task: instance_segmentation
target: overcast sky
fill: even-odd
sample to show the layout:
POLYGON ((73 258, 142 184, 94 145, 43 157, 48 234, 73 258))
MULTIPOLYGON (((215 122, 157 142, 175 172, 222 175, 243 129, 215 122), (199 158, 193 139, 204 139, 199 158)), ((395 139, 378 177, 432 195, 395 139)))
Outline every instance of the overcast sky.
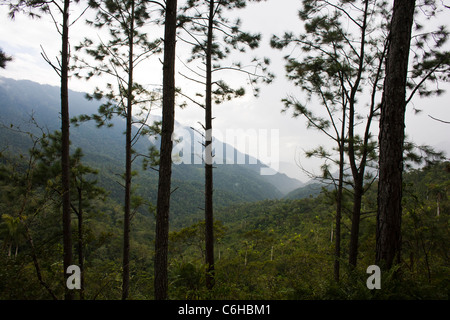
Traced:
MULTIPOLYGON (((301 151, 322 144, 329 144, 328 140, 321 134, 306 128, 304 119, 293 119, 290 113, 281 113, 283 106, 281 100, 288 95, 294 95, 301 98, 303 94, 285 79, 283 58, 289 51, 272 50, 268 44, 272 34, 282 35, 284 31, 292 31, 298 35, 302 30, 302 26, 296 14, 302 1, 294 0, 270 0, 257 4, 251 4, 245 9, 237 12, 243 23, 243 30, 263 33, 261 47, 243 57, 266 56, 271 58, 270 70, 277 76, 271 85, 262 85, 260 97, 256 98, 249 94, 244 97, 214 107, 214 130, 219 130, 224 133, 226 129, 272 129, 279 130, 279 149, 280 171, 304 181, 308 179, 297 166, 296 162, 301 161, 305 168, 318 172, 318 160, 305 160, 301 151)), ((0 10, 0 47, 8 54, 14 57, 14 61, 9 63, 6 69, 0 69, 0 76, 17 79, 26 79, 47 84, 58 85, 58 77, 41 57, 41 44, 49 57, 54 57, 58 54, 60 42, 52 20, 48 17, 38 20, 33 20, 19 14, 13 22, 8 19, 6 7, 2 6, 0 10)), ((441 85, 449 92, 439 97, 423 99, 415 98, 407 112, 406 129, 409 138, 419 144, 428 144, 445 151, 450 155, 450 125, 432 120, 428 115, 450 121, 450 86, 441 85), (415 115, 412 108, 424 109, 420 115, 415 115)), ((148 86, 161 83, 162 75, 161 64, 156 58, 140 66, 138 75, 141 83, 148 86)), ((191 105, 184 110, 176 109, 176 120, 185 125, 199 128, 198 121, 204 121, 204 111, 197 106, 191 105)), ((96 32, 86 27, 81 19, 71 29, 71 45, 75 45, 87 35, 94 36, 96 32)), ((77 91, 92 91, 93 84, 71 78, 70 89, 77 91)), ((188 89, 190 84, 178 76, 176 85, 188 89)), ((450 9, 440 16, 440 21, 450 21, 450 9)), ((180 50, 178 64, 189 55, 186 50, 180 50)), ((371 125, 376 136, 378 131, 378 121, 371 125)), ((234 81, 240 81, 242 75, 235 75, 234 81)), ((154 34, 160 32, 152 29, 149 33, 154 34)), ((245 76, 241 79, 245 84, 245 76)), ((179 48, 184 48, 180 43, 179 48)))

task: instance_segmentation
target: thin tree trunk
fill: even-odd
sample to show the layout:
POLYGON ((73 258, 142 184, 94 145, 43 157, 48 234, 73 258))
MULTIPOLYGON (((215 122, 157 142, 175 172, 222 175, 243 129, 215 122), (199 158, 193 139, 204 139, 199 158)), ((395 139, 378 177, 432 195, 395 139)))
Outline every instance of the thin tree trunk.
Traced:
POLYGON ((80 270, 80 282, 81 288, 79 292, 80 296, 80 300, 84 300, 84 269, 83 238, 83 214, 82 193, 82 189, 78 187, 78 262, 80 270))
POLYGON ((376 244, 376 263, 383 268, 390 269, 393 264, 400 261, 401 244, 402 186, 403 156, 406 98, 406 85, 412 26, 414 18, 415 0, 395 0, 390 30, 390 42, 386 65, 386 72, 381 110, 379 141, 379 176, 376 244))
POLYGON ((36 251, 33 240, 29 229, 22 217, 21 216, 21 221, 25 228, 25 232, 28 243, 29 242, 31 249, 31 253, 37 277, 39 282, 47 291, 53 299, 54 300, 58 300, 58 299, 53 291, 47 283, 43 279, 40 267, 37 256, 36 251))
POLYGON ((437 209, 437 215, 439 218, 440 214, 440 194, 438 194, 437 197, 436 201, 437 209))
POLYGON ((355 112, 356 97, 362 78, 362 73, 364 68, 365 58, 365 53, 366 37, 369 1, 365 0, 364 18, 361 28, 361 35, 358 72, 353 86, 351 91, 349 105, 349 132, 348 136, 349 140, 348 149, 348 155, 354 183, 354 201, 352 217, 352 221, 349 252, 349 265, 356 268, 358 249, 359 227, 360 219, 361 205, 363 190, 364 164, 361 164, 359 169, 356 162, 355 139, 354 131, 356 111, 355 112))
POLYGON ((341 225, 342 211, 343 193, 344 163, 345 151, 344 147, 345 141, 346 120, 346 109, 344 106, 342 114, 342 120, 341 135, 339 145, 339 175, 337 195, 336 204, 336 214, 335 221, 336 225, 335 238, 335 250, 334 273, 334 278, 336 282, 339 282, 340 276, 340 270, 341 248, 341 225))
POLYGON ((357 262, 358 249, 359 235, 360 219, 361 213, 361 207, 363 190, 362 185, 362 179, 358 178, 354 180, 354 191, 353 204, 352 221, 350 242, 349 253, 349 264, 352 268, 356 268, 357 262))
MULTIPOLYGON (((23 225, 25 229, 25 233, 26 239, 30 245, 31 249, 31 253, 37 277, 39 282, 47 291, 54 300, 58 300, 58 298, 50 287, 43 279, 35 248, 32 236, 27 224, 23 215, 24 212, 29 199, 29 195, 31 191, 32 187, 32 180, 33 180, 31 171, 33 160, 33 156, 30 156, 28 163, 27 176, 27 186, 21 206, 21 208, 18 214, 20 221, 23 225)), ((37 142, 37 139, 34 143, 32 150, 35 150, 37 142)))
POLYGON ((129 293, 129 262, 130 250, 130 223, 131 201, 131 170, 132 163, 131 159, 132 119, 133 93, 133 65, 134 33, 134 0, 131 3, 131 17, 130 26, 128 32, 129 59, 128 64, 128 81, 127 96, 126 119, 126 138, 125 189, 124 220, 123 251, 123 265, 122 300, 127 300, 129 293))
POLYGON ((206 263, 207 267, 206 282, 207 289, 212 289, 214 285, 214 246, 213 223, 213 167, 212 144, 212 50, 213 34, 214 12, 214 0, 210 0, 207 42, 206 57, 206 90, 205 113, 205 128, 206 132, 205 147, 205 227, 206 263))
MULTIPOLYGON (((72 264, 72 250, 71 227, 70 181, 70 147, 69 128, 70 124, 69 113, 68 88, 68 74, 69 52, 69 10, 70 0, 64 0, 62 38, 61 65, 61 123, 62 141, 61 159, 62 169, 62 202, 63 236, 63 265, 64 283, 66 283, 68 276, 66 272, 68 267, 72 264)), ((73 300, 73 291, 65 288, 65 300, 73 300)))
POLYGON ((168 246, 169 218, 171 186, 172 161, 171 157, 173 144, 172 140, 172 136, 174 129, 175 105, 175 69, 177 6, 177 0, 166 0, 166 7, 164 49, 163 80, 163 95, 161 141, 157 206, 155 249, 155 274, 154 287, 156 300, 163 300, 168 298, 168 246))

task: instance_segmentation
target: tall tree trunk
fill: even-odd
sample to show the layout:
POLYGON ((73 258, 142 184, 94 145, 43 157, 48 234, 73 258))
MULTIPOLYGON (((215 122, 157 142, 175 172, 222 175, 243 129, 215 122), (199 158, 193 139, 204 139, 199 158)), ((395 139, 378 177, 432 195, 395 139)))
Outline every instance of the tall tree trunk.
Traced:
POLYGON ((340 276, 340 269, 341 247, 341 229, 342 207, 343 186, 341 169, 340 167, 338 186, 336 201, 335 232, 335 250, 334 273, 334 278, 336 282, 339 282, 340 276))
MULTIPOLYGON (((69 131, 70 121, 69 117, 68 86, 68 74, 69 52, 69 10, 70 0, 64 0, 62 38, 61 65, 61 117, 62 147, 61 154, 62 176, 62 203, 63 237, 63 253, 64 283, 66 283, 68 276, 66 272, 68 267, 72 264, 72 250, 71 227, 71 212, 70 189, 70 144, 69 131)), ((66 287, 65 292, 65 300, 73 300, 73 292, 66 287)))
POLYGON ((122 300, 126 300, 128 298, 129 290, 129 267, 130 245, 130 228, 131 196, 131 170, 132 163, 131 158, 132 144, 131 140, 132 136, 132 117, 133 95, 133 68, 134 30, 134 0, 131 3, 131 19, 128 34, 129 57, 128 66, 128 81, 127 96, 126 119, 126 145, 125 178, 125 192, 124 215, 123 253, 123 263, 122 296, 122 300))
POLYGON ((358 247, 359 237, 359 232, 361 211, 361 207, 363 191, 363 179, 359 177, 353 180, 355 185, 353 190, 354 194, 353 199, 352 224, 351 229, 350 243, 349 252, 349 265, 353 268, 355 268, 357 264, 358 247))
POLYGON ((214 0, 210 0, 207 42, 206 55, 206 90, 205 113, 205 128, 206 132, 205 147, 205 234, 206 256, 207 273, 206 278, 206 287, 211 290, 214 285, 214 247, 213 224, 213 167, 212 144, 212 55, 214 12, 214 0))
POLYGON ((172 136, 174 129, 175 105, 175 69, 177 6, 177 0, 166 0, 166 7, 165 26, 164 49, 163 80, 163 95, 161 141, 157 206, 156 228, 155 251, 155 274, 154 287, 156 300, 163 300, 168 298, 168 243, 171 184, 172 160, 172 136))
POLYGON ((403 156, 406 99, 406 85, 412 26, 414 18, 415 0, 394 0, 394 7, 390 30, 390 42, 386 65, 386 72, 381 110, 379 141, 379 176, 376 244, 376 262, 381 268, 390 269, 393 264, 400 261, 401 244, 402 186, 403 156))
POLYGON ((80 282, 81 288, 79 293, 80 295, 80 300, 84 300, 84 262, 83 245, 84 247, 83 240, 83 209, 82 188, 78 187, 77 189, 78 193, 78 262, 81 274, 80 275, 80 282))
POLYGON ((369 12, 369 0, 364 0, 365 5, 363 23, 361 27, 361 34, 359 58, 359 64, 356 79, 351 91, 349 105, 349 134, 348 155, 353 178, 354 188, 354 194, 352 220, 349 251, 349 263, 351 267, 356 268, 358 251, 359 231, 360 218, 364 176, 365 163, 361 163, 358 169, 356 157, 355 142, 355 135, 354 131, 356 112, 356 95, 359 89, 362 78, 362 74, 365 66, 365 51, 366 41, 367 23, 369 12))
POLYGON ((341 226, 343 195, 344 164, 345 150, 345 145, 346 115, 346 108, 344 107, 342 111, 342 119, 341 136, 339 142, 339 175, 337 195, 336 202, 336 213, 335 222, 336 226, 335 237, 335 250, 334 273, 334 278, 337 283, 340 278, 340 270, 341 248, 341 226))

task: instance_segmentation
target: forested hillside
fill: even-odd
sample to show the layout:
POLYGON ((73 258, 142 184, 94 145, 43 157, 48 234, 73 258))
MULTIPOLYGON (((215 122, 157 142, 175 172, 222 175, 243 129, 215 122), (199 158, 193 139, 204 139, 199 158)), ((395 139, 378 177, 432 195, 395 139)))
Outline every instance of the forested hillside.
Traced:
MULTIPOLYGON (((2 0, 0 11, 3 15, 0 47, 0 94, 0 300, 369 300, 373 299, 446 300, 450 299, 450 161, 438 145, 448 149, 448 99, 444 96, 450 82, 449 6, 440 0, 286 0, 281 1, 239 0, 60 0, 44 1, 2 0), (306 177, 311 181, 300 181, 289 176, 306 177)), ((189 309, 187 304, 177 312, 183 315, 210 310, 205 307, 189 309)), ((269 311, 270 303, 253 314, 269 311)))
MULTIPOLYGON (((43 133, 50 134, 59 129, 58 118, 58 88, 39 84, 28 81, 19 81, 3 78, 0 83, 1 119, 1 147, 5 154, 27 154, 33 143, 33 138, 30 138, 29 133, 33 134, 35 139, 40 139, 43 133)), ((123 189, 120 184, 120 176, 123 172, 125 142, 123 133, 125 124, 121 119, 114 119, 110 128, 97 128, 94 122, 86 122, 72 128, 71 143, 72 150, 81 147, 84 163, 99 171, 98 185, 108 190, 110 197, 120 204, 123 200, 123 189)), ((301 185, 300 181, 290 178, 283 174, 260 176, 259 171, 263 164, 238 164, 233 165, 216 165, 215 186, 215 202, 218 207, 238 202, 281 198, 285 194, 279 189, 290 191, 301 185)), ((177 220, 179 215, 196 215, 202 206, 204 173, 202 164, 182 164, 173 166, 174 187, 171 219, 177 220)), ((151 169, 143 170, 143 157, 139 157, 133 166, 136 173, 136 194, 145 198, 151 203, 156 204, 157 182, 157 171, 151 169)), ((88 101, 83 93, 70 91, 70 100, 74 117, 84 114, 95 113, 101 103, 94 101, 88 101)), ((143 155, 147 154, 152 146, 158 148, 159 140, 142 136, 134 146, 135 152, 143 155)), ((232 148, 236 158, 240 152, 232 148)), ((153 116, 154 121, 160 121, 159 117, 153 116)))
MULTIPOLYGON (((232 205, 218 211, 215 224, 217 264, 216 268, 217 284, 212 292, 204 288, 204 221, 198 217, 179 220, 184 227, 175 228, 170 234, 170 299, 388 299, 448 299, 450 263, 448 253, 450 240, 449 219, 450 206, 449 197, 450 163, 446 162, 409 172, 405 177, 405 189, 403 231, 402 278, 396 281, 391 274, 382 275, 383 290, 371 291, 366 288, 366 268, 374 261, 376 187, 366 194, 363 207, 366 213, 362 219, 360 250, 357 269, 347 274, 338 285, 333 281, 333 243, 334 203, 331 192, 298 200, 269 200, 232 205)), ((2 246, 1 299, 46 299, 51 298, 36 276, 33 256, 37 259, 42 279, 58 295, 65 288, 59 279, 60 247, 59 220, 49 200, 48 188, 42 187, 25 197, 23 192, 26 180, 19 168, 12 172, 3 164, 1 174, 2 246), (24 206, 36 214, 28 217, 25 230, 19 219, 25 216, 13 217, 24 206), (35 246, 31 247, 27 237, 32 237, 35 246)), ((83 294, 85 299, 120 299, 120 258, 122 226, 121 206, 111 199, 101 201, 101 197, 89 200, 83 234, 85 253, 85 287, 83 294)), ((132 220, 131 299, 152 299, 153 238, 154 217, 136 213, 132 220)), ((343 243, 348 244, 350 216, 344 214, 343 243)), ((342 260, 344 270, 350 267, 345 263, 347 251, 344 245, 342 260)), ((73 240, 77 239, 77 228, 73 240)))

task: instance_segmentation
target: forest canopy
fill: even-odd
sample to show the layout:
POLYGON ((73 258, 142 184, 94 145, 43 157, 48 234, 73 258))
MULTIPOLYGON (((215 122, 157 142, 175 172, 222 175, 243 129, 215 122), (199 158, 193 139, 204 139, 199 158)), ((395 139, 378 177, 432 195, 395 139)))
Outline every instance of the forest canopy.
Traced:
MULTIPOLYGON (((247 7, 258 8, 265 0, 125 0, 68 0, 46 1, 2 0, 14 24, 19 15, 51 22, 59 51, 54 57, 40 44, 40 57, 58 79, 58 87, 0 77, 0 300, 232 300, 312 300, 429 299, 448 300, 450 291, 449 205, 450 162, 444 152, 409 139, 405 129, 407 109, 422 112, 413 102, 446 94, 443 85, 449 81, 450 61, 447 24, 438 17, 450 9, 440 1, 428 0, 330 0, 303 0, 298 2, 298 25, 285 25, 287 31, 264 38, 258 30, 249 30, 238 16, 247 7), (228 159, 214 143, 220 143, 216 123, 233 128, 243 113, 251 113, 254 121, 271 116, 246 104, 272 86, 275 76, 283 76, 293 90, 280 93, 274 108, 323 138, 323 143, 309 141, 309 134, 291 133, 305 144, 297 168, 311 179, 305 183, 276 171, 264 175, 270 164, 255 158, 251 151, 268 148, 251 137, 236 136, 245 141, 245 152, 230 145, 220 145, 233 153, 228 159), (184 125, 177 122, 179 110, 197 110, 201 120, 184 125), (84 82, 91 90, 82 94, 70 90, 74 81, 84 82), (90 31, 75 44, 72 35, 79 24, 90 31), (318 171, 312 172, 301 165, 302 160, 314 161, 318 171), (201 160, 193 165, 176 161, 187 155, 201 160), (278 52, 285 56, 274 64, 275 72, 269 55, 278 52), (232 103, 240 107, 239 114, 229 115, 232 103), (181 127, 189 136, 177 136, 174 131, 181 127), (265 44, 268 55, 258 56, 265 44), (191 142, 200 146, 182 149, 191 142)), ((0 48, 0 71, 7 70, 22 58, 0 48)), ((274 122, 278 129, 271 147, 280 146, 279 130, 284 124, 274 122)), ((276 147, 266 161, 278 164, 276 147)), ((445 119, 430 118, 441 126, 449 125, 445 119)))

